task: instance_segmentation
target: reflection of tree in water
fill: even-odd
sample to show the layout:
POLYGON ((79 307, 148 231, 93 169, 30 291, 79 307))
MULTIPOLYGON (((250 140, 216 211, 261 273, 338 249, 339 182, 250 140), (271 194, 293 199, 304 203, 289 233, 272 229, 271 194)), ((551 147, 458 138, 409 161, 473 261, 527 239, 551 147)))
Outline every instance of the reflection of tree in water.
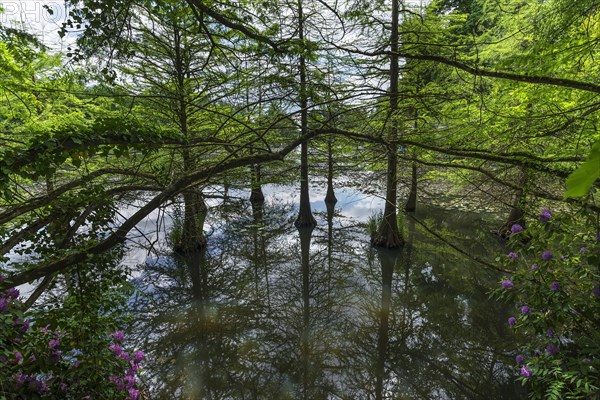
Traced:
MULTIPOLYGON (((262 300, 258 303, 256 293, 261 292, 264 285, 264 275, 256 275, 256 268, 250 268, 250 263, 266 265, 263 261, 249 260, 240 262, 247 250, 256 246, 256 236, 244 231, 235 237, 226 234, 211 236, 208 250, 187 254, 183 256, 162 256, 145 266, 145 273, 139 280, 139 286, 146 295, 141 296, 136 306, 139 319, 136 325, 139 342, 149 353, 147 372, 154 391, 151 398, 171 398, 173 394, 187 398, 200 399, 235 398, 249 388, 244 387, 245 374, 244 353, 249 353, 264 310, 262 300)), ((262 238, 265 250, 276 234, 272 231, 262 238)), ((287 213, 281 213, 267 229, 283 224, 281 217, 287 218, 287 213)), ((250 256, 258 255, 262 260, 266 260, 269 252, 249 251, 250 256)), ((252 218, 238 213, 246 226, 252 226, 252 218)), ((230 219, 230 227, 236 222, 230 219)))
POLYGON ((497 322, 505 311, 502 306, 488 300, 485 283, 477 281, 487 275, 479 271, 474 275, 468 264, 457 259, 455 255, 436 243, 429 243, 420 236, 409 219, 409 232, 407 244, 401 252, 379 251, 376 258, 373 250, 362 273, 365 278, 364 302, 357 311, 358 320, 344 362, 348 367, 347 381, 348 393, 357 398, 470 399, 519 398, 510 371, 501 363, 509 360, 502 354, 513 346, 505 339, 508 335, 504 326, 499 326, 497 322))
POLYGON ((452 252, 426 237, 408 220, 407 246, 399 252, 373 250, 368 247, 363 228, 334 214, 334 207, 328 207, 327 224, 297 230, 291 225, 295 213, 290 207, 257 203, 229 208, 226 220, 211 212, 225 224, 215 226, 207 250, 184 258, 160 257, 140 279, 147 294, 139 306, 137 330, 141 345, 151 353, 146 370, 154 390, 152 397, 257 399, 394 398, 434 399, 439 398, 517 398, 512 380, 500 361, 509 361, 502 356, 511 345, 500 338, 508 337, 504 326, 495 322, 504 309, 488 300, 485 287, 497 277, 472 268, 452 252))

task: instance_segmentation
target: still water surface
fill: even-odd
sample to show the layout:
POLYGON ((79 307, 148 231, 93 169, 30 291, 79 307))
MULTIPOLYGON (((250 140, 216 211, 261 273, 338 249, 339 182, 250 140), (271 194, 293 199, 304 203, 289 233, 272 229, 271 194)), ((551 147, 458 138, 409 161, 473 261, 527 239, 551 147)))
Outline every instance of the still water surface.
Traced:
MULTIPOLYGON (((338 203, 329 210, 322 201, 312 203, 319 225, 313 230, 296 230, 292 223, 296 215, 293 199, 280 194, 289 190, 274 186, 267 190, 267 202, 262 206, 252 206, 249 202, 232 200, 211 210, 206 227, 210 235, 207 250, 183 257, 165 252, 148 257, 134 282, 139 289, 130 335, 147 354, 145 370, 153 399, 515 399, 523 397, 514 381, 514 337, 506 325, 507 307, 489 299, 487 291, 498 283, 499 274, 456 252, 411 218, 406 218, 404 232, 407 244, 401 251, 378 251, 370 247, 365 224, 368 215, 375 213, 383 202, 354 191, 337 191, 338 203)), ((472 255, 492 260, 501 247, 490 233, 490 215, 447 210, 423 204, 414 217, 472 255)))

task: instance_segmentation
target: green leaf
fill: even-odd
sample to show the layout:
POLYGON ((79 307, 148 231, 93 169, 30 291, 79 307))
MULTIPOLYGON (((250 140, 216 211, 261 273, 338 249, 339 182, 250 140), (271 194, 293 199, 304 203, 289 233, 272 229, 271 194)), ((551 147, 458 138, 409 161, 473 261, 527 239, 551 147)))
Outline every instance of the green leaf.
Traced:
POLYGON ((565 194, 565 198, 573 198, 585 196, 596 180, 600 175, 600 140, 592 148, 591 153, 583 164, 572 173, 571 173, 566 182, 567 190, 565 194))

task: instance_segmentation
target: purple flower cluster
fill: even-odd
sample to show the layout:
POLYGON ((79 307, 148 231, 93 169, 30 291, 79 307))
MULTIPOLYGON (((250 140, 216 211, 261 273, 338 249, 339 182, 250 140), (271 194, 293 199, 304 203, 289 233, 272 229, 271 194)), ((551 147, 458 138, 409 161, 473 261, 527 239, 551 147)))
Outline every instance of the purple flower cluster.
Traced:
POLYGON ((560 291, 561 287, 560 283, 555 281, 553 282, 552 282, 550 286, 550 290, 556 292, 560 291))
POLYGON ((58 364, 60 361, 62 356, 62 352, 59 348, 61 343, 61 339, 64 335, 58 330, 52 331, 54 330, 49 329, 49 324, 45 327, 40 329, 40 333, 42 333, 45 335, 52 335, 52 338, 48 340, 47 348, 49 349, 49 358, 53 364, 58 364))
POLYGON ((539 217, 539 221, 544 223, 547 222, 551 219, 552 213, 549 209, 543 209, 540 213, 539 217))
POLYGON ((558 354, 560 350, 559 349, 556 345, 552 344, 550 344, 546 347, 546 351, 551 355, 554 356, 558 354))
MULTIPOLYGON (((10 306, 19 296, 19 290, 15 288, 11 287, 4 292, 0 292, 0 313, 5 313, 9 311, 10 306)), ((3 276, 1 276, 0 283, 6 278, 3 276)))
POLYGON ((513 326, 515 325, 517 321, 516 318, 511 316, 511 317, 508 318, 508 325, 512 327, 513 326))
POLYGON ((523 227, 522 226, 518 224, 515 224, 511 226, 511 233, 515 234, 520 232, 523 231, 523 227))
POLYGON ((13 376, 13 380, 15 387, 15 389, 19 390, 23 388, 27 388, 30 391, 43 395, 48 391, 48 386, 46 382, 33 376, 19 372, 13 376))
POLYGON ((542 252, 542 256, 541 256, 544 261, 549 261, 553 259, 553 255, 552 251, 548 250, 546 250, 542 252))
POLYGON ((143 360, 144 356, 144 351, 136 351, 131 354, 125 351, 123 347, 117 343, 121 343, 125 340, 125 336, 122 331, 118 331, 110 335, 116 343, 111 344, 109 348, 115 357, 128 363, 124 377, 113 376, 108 377, 109 381, 116 385, 118 391, 126 392, 128 396, 128 400, 137 400, 139 396, 139 390, 135 388, 137 381, 137 373, 140 368, 140 364, 143 360))
POLYGON ((521 375, 526 378, 530 378, 533 374, 530 369, 527 365, 523 365, 521 369, 521 375))
POLYGON ((509 254, 508 252, 508 256, 511 260, 515 260, 518 259, 519 255, 514 252, 510 252, 509 254))
MULTIPOLYGON (((22 393, 27 398, 65 398, 74 393, 86 389, 86 384, 79 375, 89 373, 86 369, 74 370, 82 365, 77 359, 82 350, 78 349, 64 348, 69 341, 64 338, 68 337, 67 332, 52 329, 49 324, 41 328, 36 327, 35 331, 30 330, 31 323, 22 316, 22 304, 19 299, 20 291, 14 287, 0 291, 0 343, 8 344, 7 351, 0 355, 0 387, 7 387, 10 393, 22 393), (64 378, 61 372, 72 368, 64 378), (67 351, 68 357, 63 357, 63 350, 67 351)), ((129 353, 123 350, 122 343, 125 339, 125 335, 121 330, 112 334, 113 343, 109 347, 117 360, 121 372, 117 373, 121 377, 109 377, 110 381, 115 383, 118 389, 123 392, 123 399, 136 400, 140 397, 140 391, 137 385, 139 381, 137 374, 144 357, 144 352, 140 351, 129 353)), ((0 274, 0 282, 5 281, 5 277, 0 274)), ((92 399, 90 395, 77 398, 92 399)))
POLYGON ((514 283, 510 280, 508 279, 504 279, 501 284, 503 289, 508 289, 514 286, 514 283))

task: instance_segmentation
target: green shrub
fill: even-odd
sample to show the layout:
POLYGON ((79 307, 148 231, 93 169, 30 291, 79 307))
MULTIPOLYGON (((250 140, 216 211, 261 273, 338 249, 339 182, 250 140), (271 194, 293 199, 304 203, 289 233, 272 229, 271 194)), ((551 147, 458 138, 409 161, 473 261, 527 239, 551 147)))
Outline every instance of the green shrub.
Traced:
POLYGON ((512 251, 499 259, 507 269, 514 271, 510 277, 504 277, 499 288, 494 291, 493 295, 514 305, 515 309, 514 315, 507 321, 523 344, 516 358, 520 373, 520 381, 529 387, 532 398, 568 399, 587 398, 598 398, 600 394, 600 238, 597 215, 584 210, 577 213, 555 215, 549 210, 542 210, 537 221, 532 223, 525 229, 518 225, 513 225, 509 244, 512 251))

